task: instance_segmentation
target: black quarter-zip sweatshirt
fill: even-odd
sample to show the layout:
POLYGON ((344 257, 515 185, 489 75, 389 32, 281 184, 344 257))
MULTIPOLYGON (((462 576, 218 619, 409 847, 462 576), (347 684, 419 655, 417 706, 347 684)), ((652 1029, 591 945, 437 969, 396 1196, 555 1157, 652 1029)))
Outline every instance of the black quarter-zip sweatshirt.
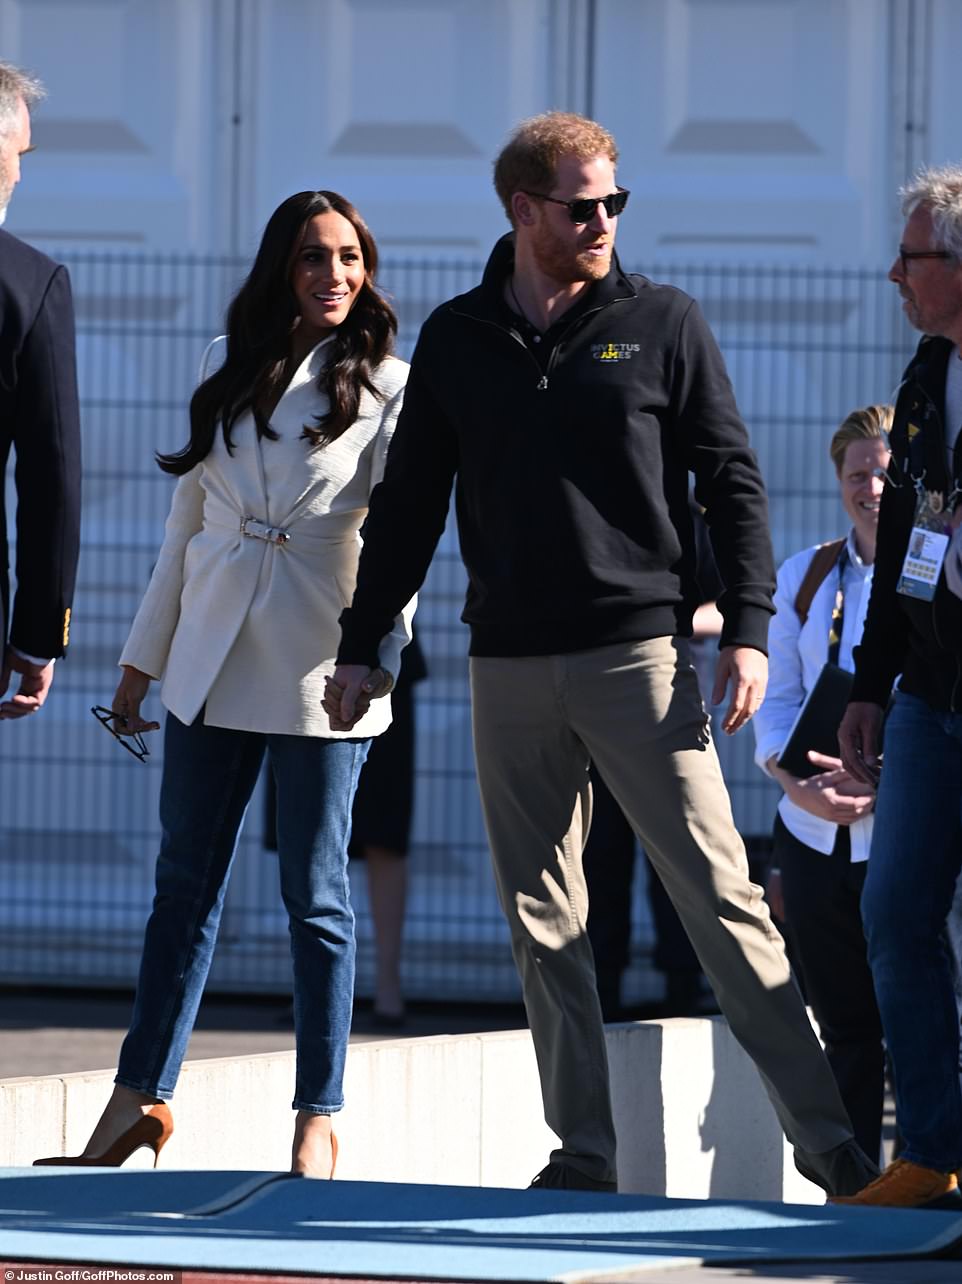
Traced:
POLYGON ((765 492, 720 352, 696 302, 681 291, 622 271, 615 258, 607 277, 591 285, 537 346, 503 301, 504 284, 513 267, 513 235, 497 242, 479 287, 438 307, 422 327, 383 480, 372 495, 353 604, 343 612, 339 662, 376 665, 379 641, 422 582, 445 523, 453 482, 461 551, 470 578, 463 615, 471 630, 470 654, 487 657, 555 654, 668 635, 688 636, 699 592, 695 576, 695 542, 688 502, 689 472, 695 475, 695 497, 704 510, 724 590, 718 602, 725 622, 720 645, 746 645, 765 651, 775 582, 765 492))

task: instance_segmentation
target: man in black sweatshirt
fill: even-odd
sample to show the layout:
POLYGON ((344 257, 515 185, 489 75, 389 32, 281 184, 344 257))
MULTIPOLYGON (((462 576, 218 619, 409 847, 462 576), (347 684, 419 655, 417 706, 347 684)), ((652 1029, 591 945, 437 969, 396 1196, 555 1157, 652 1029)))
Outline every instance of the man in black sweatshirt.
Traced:
POLYGON ((691 471, 725 589, 717 603, 725 620, 713 700, 732 692, 723 725, 729 734, 748 721, 764 695, 774 579, 764 489, 719 351, 696 303, 680 291, 622 272, 612 250, 616 226, 629 194, 615 184, 616 147, 607 130, 576 115, 550 113, 522 123, 495 163, 495 184, 514 231, 497 243, 479 287, 438 307, 422 328, 384 480, 374 493, 353 605, 343 613, 338 666, 324 699, 334 729, 348 729, 370 698, 364 686, 395 615, 421 584, 444 526, 452 484, 469 584, 463 618, 471 627, 471 683, 478 778, 500 900, 509 923, 540 1072, 546 1120, 562 1143, 533 1186, 615 1190, 617 1179, 604 1036, 586 927, 587 901, 581 854, 590 814, 589 759, 593 761, 645 846, 677 909, 733 1030, 759 1067, 802 1171, 831 1192, 849 1192, 878 1172, 853 1142, 851 1126, 795 985, 759 888, 751 884, 689 654, 692 612, 698 601, 688 489, 691 471))

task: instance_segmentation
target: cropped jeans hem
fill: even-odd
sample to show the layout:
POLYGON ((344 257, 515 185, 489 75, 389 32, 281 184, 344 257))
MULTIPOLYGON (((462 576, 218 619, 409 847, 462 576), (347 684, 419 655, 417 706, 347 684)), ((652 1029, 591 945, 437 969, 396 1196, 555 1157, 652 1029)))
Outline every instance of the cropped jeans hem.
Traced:
POLYGON ((122 1077, 118 1074, 114 1079, 114 1084, 144 1095, 153 1096, 162 1101, 171 1101, 174 1095, 172 1090, 157 1090, 154 1086, 136 1083, 122 1077))

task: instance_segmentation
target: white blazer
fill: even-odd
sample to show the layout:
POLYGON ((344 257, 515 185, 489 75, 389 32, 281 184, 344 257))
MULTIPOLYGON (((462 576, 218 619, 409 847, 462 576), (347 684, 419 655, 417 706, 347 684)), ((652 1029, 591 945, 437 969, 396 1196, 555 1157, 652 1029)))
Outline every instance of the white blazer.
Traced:
MULTIPOLYGON (((258 439, 251 413, 240 418, 232 429, 233 454, 228 453, 219 429, 209 456, 178 480, 156 566, 119 661, 162 680, 161 701, 183 723, 190 724, 203 707, 205 724, 248 731, 340 738, 378 735, 391 722, 390 697, 378 698, 350 733, 333 732, 321 707, 325 677, 333 672, 339 637, 338 616, 352 599, 361 544, 358 531, 366 515, 370 493, 383 475, 386 453, 399 411, 409 367, 397 358, 387 358, 374 374, 383 401, 363 390, 356 422, 334 442, 317 449, 301 438, 302 427, 327 411, 327 401, 314 382, 325 360, 326 339, 311 351, 298 368, 269 421, 279 440, 258 439), (290 532, 287 543, 270 542, 241 533, 246 517, 290 532)), ((379 663, 396 677, 402 648, 409 642, 415 598, 380 645, 379 663)))

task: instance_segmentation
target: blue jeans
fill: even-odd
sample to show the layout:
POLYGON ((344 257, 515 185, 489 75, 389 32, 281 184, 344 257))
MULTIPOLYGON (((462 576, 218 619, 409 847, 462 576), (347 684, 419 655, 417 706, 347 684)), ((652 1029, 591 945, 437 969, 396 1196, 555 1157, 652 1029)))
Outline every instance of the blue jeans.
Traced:
POLYGON ((894 1067, 897 1122, 904 1139, 902 1157, 945 1173, 962 1167, 962 1097, 959 1074, 959 1019, 945 929, 962 863, 962 714, 940 713, 918 698, 899 692, 885 728, 884 765, 878 796, 868 872, 861 903, 870 963, 884 1032, 894 1067))
POLYGON ((343 1107, 342 1080, 352 1012, 355 954, 354 919, 349 896, 347 853, 353 797, 370 741, 321 739, 316 737, 253 733, 205 726, 202 712, 190 727, 167 715, 160 806, 162 841, 156 869, 156 894, 147 927, 131 1026, 121 1049, 116 1083, 168 1100, 173 1094, 212 959, 237 838, 266 750, 277 784, 277 830, 281 891, 289 917, 293 966, 294 1016, 297 1052, 294 1108, 328 1114, 343 1107))

